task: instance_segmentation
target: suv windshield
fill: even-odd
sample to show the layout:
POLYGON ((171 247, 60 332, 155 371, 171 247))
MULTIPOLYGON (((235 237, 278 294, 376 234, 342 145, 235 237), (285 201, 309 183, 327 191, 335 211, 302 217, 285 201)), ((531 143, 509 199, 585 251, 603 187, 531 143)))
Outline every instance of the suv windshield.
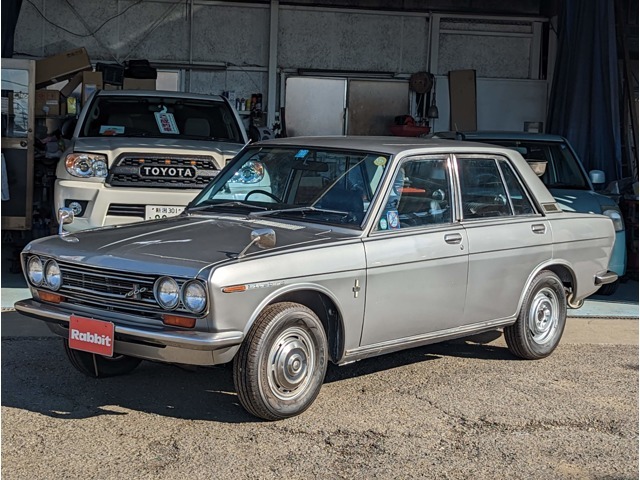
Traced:
POLYGON ((159 96, 155 97, 117 96, 96 96, 88 112, 79 136, 84 137, 112 136, 169 138, 203 140, 212 140, 244 143, 234 115, 228 105, 224 102, 159 96))
POLYGON ((547 162, 545 173, 542 175, 541 180, 549 188, 591 189, 584 174, 578 163, 578 161, 569 147, 565 143, 549 142, 535 142, 504 140, 479 140, 486 143, 490 143, 514 149, 520 153, 528 162, 547 162))
POLYGON ((310 221, 337 225, 358 226, 362 223, 380 183, 385 169, 390 159, 388 155, 371 152, 342 151, 295 147, 274 147, 248 148, 228 169, 220 175, 191 203, 189 210, 239 209, 257 216, 303 217, 310 221))

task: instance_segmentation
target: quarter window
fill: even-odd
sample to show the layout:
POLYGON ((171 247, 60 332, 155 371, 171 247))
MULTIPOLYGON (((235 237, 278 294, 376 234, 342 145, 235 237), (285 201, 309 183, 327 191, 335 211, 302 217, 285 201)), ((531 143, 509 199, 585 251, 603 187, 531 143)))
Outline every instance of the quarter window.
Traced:
POLYGON ((516 175, 506 161, 500 161, 499 164, 506 183, 513 209, 515 215, 523 215, 534 214, 535 211, 516 175))

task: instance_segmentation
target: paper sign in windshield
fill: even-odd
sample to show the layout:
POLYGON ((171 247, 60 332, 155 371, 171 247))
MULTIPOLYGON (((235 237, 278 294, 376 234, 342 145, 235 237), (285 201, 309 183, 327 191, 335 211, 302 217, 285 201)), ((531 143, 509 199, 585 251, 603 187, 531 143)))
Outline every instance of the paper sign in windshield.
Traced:
POLYGON ((163 106, 163 110, 159 112, 154 113, 157 124, 159 129, 161 133, 168 134, 180 134, 173 114, 167 112, 166 106, 163 106))
POLYGON ((124 134, 125 130, 125 126, 107 125, 102 125, 99 130, 100 135, 117 135, 124 134))

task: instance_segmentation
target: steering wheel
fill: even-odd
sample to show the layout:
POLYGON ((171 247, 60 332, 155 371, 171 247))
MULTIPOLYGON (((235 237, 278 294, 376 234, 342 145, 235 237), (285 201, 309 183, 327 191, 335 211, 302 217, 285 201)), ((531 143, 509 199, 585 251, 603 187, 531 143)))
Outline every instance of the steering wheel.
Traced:
POLYGON ((249 192, 245 195, 244 201, 247 201, 250 196, 254 194, 262 194, 269 197, 279 203, 283 203, 282 200, 273 194, 262 190, 257 189, 249 192))

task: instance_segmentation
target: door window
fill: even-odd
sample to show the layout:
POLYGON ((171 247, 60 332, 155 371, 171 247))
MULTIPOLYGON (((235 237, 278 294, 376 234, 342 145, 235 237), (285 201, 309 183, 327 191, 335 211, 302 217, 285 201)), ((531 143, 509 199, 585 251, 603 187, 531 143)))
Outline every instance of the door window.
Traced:
POLYGON ((463 212, 463 218, 470 219, 504 216, 512 215, 506 191, 495 159, 479 158, 462 158, 459 162, 460 182, 463 212))
POLYGON ((378 218, 375 230, 388 230, 426 226, 452 222, 450 178, 448 164, 446 158, 415 158, 402 163, 397 173, 383 210, 378 218))

